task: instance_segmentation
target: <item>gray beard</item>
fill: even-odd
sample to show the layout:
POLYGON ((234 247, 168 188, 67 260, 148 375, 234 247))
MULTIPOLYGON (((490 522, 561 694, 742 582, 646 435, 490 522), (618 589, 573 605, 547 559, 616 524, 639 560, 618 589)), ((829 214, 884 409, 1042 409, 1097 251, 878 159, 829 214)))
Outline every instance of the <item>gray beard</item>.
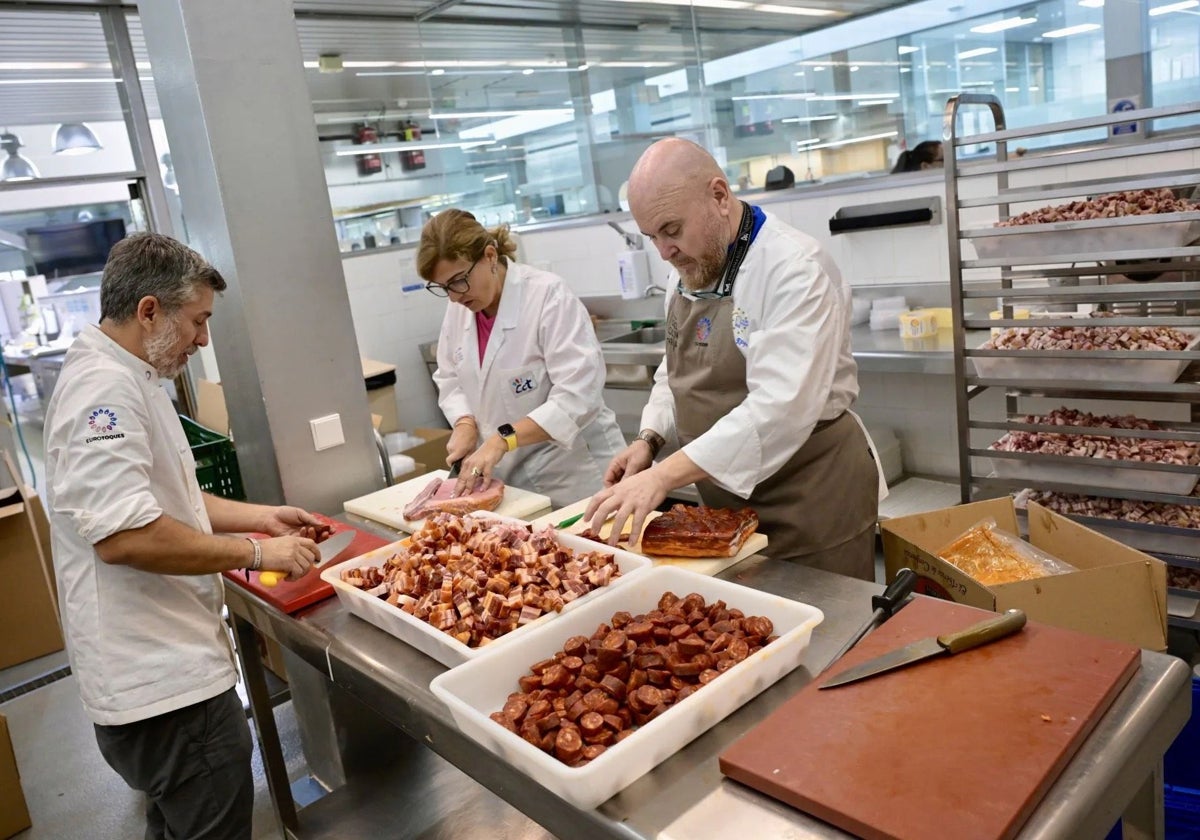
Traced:
POLYGON ((172 317, 165 320, 161 331, 147 339, 145 347, 149 363, 155 368, 161 378, 172 379, 182 370, 186 363, 178 361, 175 357, 174 348, 178 346, 182 331, 176 318, 172 317))

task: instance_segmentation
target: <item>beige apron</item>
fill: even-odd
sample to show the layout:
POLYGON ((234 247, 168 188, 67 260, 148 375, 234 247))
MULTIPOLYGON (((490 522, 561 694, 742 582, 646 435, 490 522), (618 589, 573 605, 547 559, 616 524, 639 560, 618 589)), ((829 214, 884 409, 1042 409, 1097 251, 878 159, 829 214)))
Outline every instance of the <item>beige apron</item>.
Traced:
MULTIPOLYGON (((774 474, 757 485, 748 501, 708 481, 696 482, 705 505, 732 509, 749 506, 759 514, 760 530, 771 539, 764 555, 874 581, 874 533, 878 510, 879 474, 864 430, 849 410, 837 418, 819 423, 799 450, 774 474)), ((697 438, 744 400, 748 393, 745 358, 734 343, 732 322, 733 296, 693 300, 676 293, 668 309, 666 345, 668 380, 675 402, 677 431, 682 446, 697 438)))

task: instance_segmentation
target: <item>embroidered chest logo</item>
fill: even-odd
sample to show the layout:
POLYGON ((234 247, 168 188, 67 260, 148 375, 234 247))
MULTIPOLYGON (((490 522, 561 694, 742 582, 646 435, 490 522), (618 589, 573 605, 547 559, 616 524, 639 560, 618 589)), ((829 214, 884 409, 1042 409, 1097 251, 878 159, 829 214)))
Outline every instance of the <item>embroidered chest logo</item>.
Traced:
POLYGON ((732 317, 732 325, 735 345, 743 350, 749 348, 749 339, 751 324, 750 320, 745 311, 739 308, 735 308, 732 317))
POLYGON ((536 379, 530 374, 526 373, 513 378, 510 382, 514 395, 519 396, 536 390, 538 386, 536 379))
POLYGON ((114 411, 106 408, 97 408, 88 415, 88 427, 93 434, 85 439, 85 443, 114 439, 121 439, 126 436, 122 433, 117 431, 118 419, 114 411))
POLYGON ((707 343, 712 331, 712 319, 706 316, 701 318, 696 322, 695 333, 695 346, 708 347, 707 343))
POLYGON ((457 366, 462 364, 465 358, 465 353, 463 347, 461 345, 455 349, 453 359, 455 365, 457 366))

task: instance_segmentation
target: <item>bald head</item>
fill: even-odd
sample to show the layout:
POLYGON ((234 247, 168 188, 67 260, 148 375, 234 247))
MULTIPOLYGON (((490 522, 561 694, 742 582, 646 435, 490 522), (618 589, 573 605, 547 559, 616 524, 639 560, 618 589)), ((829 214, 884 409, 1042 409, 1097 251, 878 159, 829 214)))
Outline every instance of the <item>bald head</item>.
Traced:
POLYGON ((628 197, 631 212, 639 228, 655 245, 661 257, 677 269, 685 289, 699 290, 711 285, 721 273, 728 244, 733 241, 741 216, 741 206, 733 195, 723 172, 713 157, 699 145, 679 137, 657 141, 641 156, 630 175, 628 197))
POLYGON ((710 153, 694 142, 680 138, 666 138, 651 145, 639 159, 630 175, 628 194, 631 208, 655 195, 686 195, 690 192, 707 191, 713 179, 725 180, 724 173, 710 153))

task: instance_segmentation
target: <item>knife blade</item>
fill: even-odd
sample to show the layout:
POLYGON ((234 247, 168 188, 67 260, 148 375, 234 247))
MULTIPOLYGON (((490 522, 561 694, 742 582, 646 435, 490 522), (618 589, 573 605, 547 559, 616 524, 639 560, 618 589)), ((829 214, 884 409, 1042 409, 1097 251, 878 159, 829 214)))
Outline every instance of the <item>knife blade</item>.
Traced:
POLYGON ((872 596, 871 602, 874 609, 872 616, 849 638, 843 646, 829 661, 825 667, 826 670, 859 642, 866 634, 892 615, 906 603, 917 581, 917 574, 910 569, 905 568, 900 570, 895 578, 881 595, 872 596))
MULTIPOLYGON (((312 569, 319 568, 346 550, 353 541, 357 533, 354 529, 350 529, 333 535, 317 545, 319 555, 318 560, 313 564, 312 569)), ((287 577, 281 572, 265 571, 260 574, 259 581, 264 587, 271 588, 287 577)))
POLYGON ((448 473, 447 480, 453 479, 457 479, 460 474, 463 460, 463 458, 459 458, 458 460, 454 461, 448 473))
POLYGON ((1026 622, 1026 616, 1022 610, 1012 609, 1005 613, 978 623, 958 632, 920 640, 848 669, 819 687, 821 690, 849 684, 942 655, 954 655, 995 641, 1015 633, 1023 628, 1026 622))

